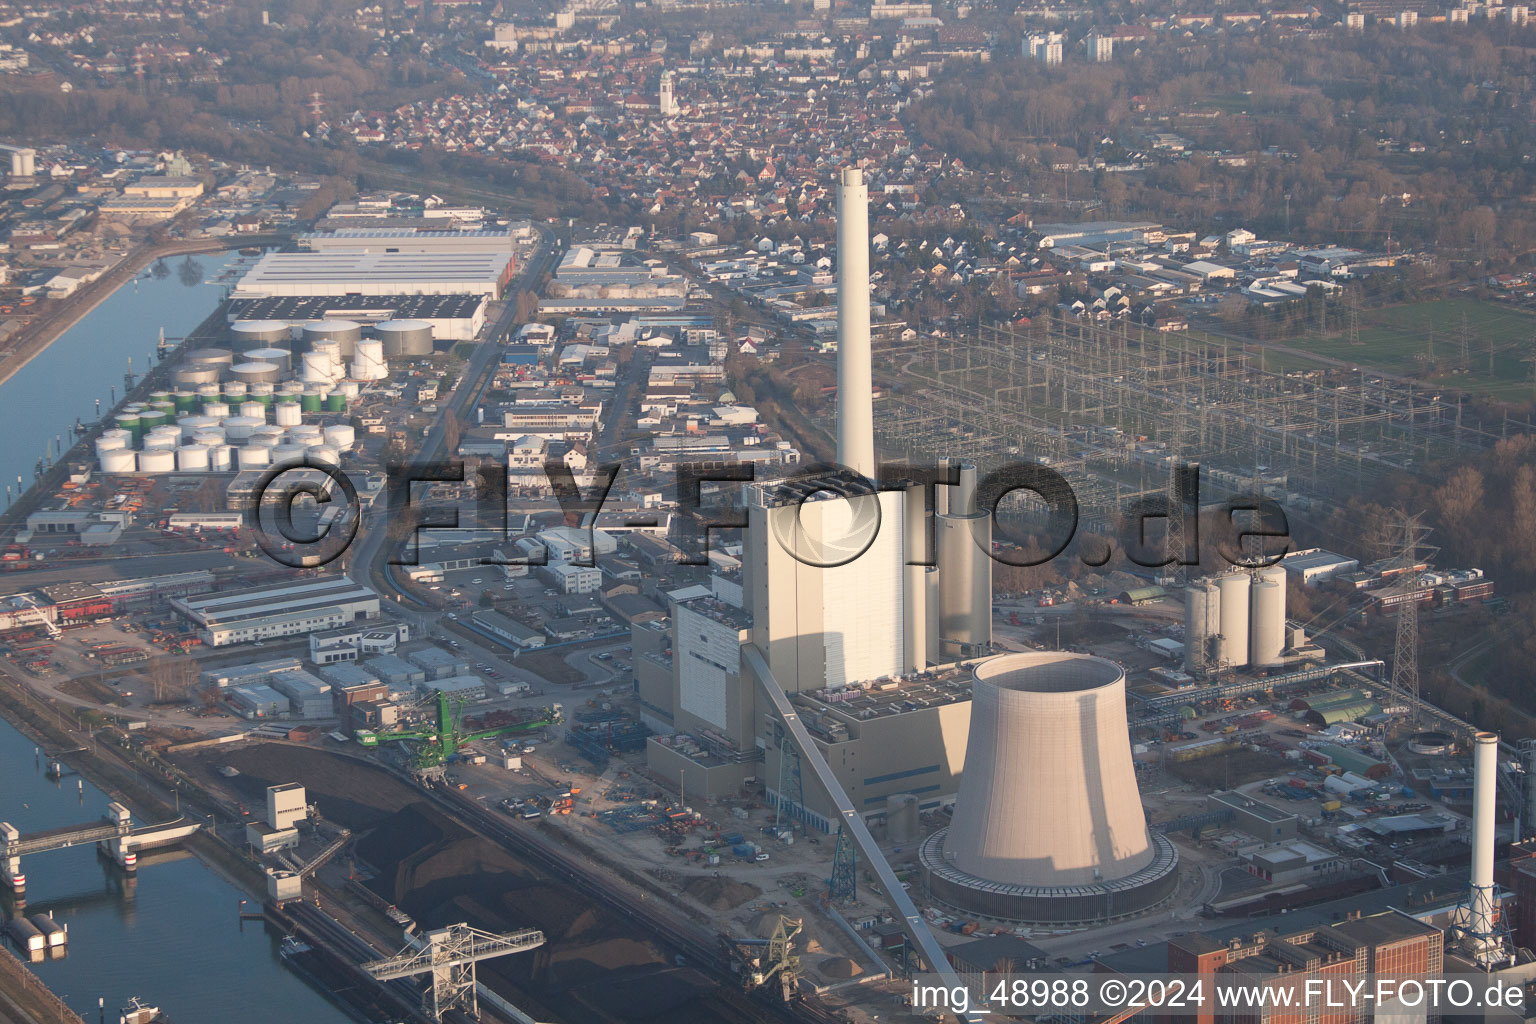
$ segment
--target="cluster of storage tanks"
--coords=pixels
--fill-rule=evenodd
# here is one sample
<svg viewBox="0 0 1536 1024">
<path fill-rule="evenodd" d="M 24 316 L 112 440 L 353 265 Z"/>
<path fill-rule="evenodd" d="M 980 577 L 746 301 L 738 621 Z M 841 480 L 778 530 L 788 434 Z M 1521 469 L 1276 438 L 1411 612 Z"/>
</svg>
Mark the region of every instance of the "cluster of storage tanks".
<svg viewBox="0 0 1536 1024">
<path fill-rule="evenodd" d="M 126 405 L 115 414 L 113 427 L 103 432 L 96 441 L 96 454 L 103 473 L 217 473 L 264 467 L 307 457 L 333 465 L 339 464 L 340 453 L 355 444 L 355 431 L 348 423 L 323 426 L 303 423 L 303 413 L 345 413 L 348 398 L 356 394 L 357 382 L 344 382 L 334 390 L 294 380 L 275 385 L 234 382 L 200 386 L 190 402 L 183 402 L 183 393 L 159 392 L 152 394 L 148 403 Z"/>
<path fill-rule="evenodd" d="M 410 320 L 385 321 L 369 328 L 376 337 L 364 337 L 362 325 L 347 320 L 317 320 L 304 325 L 297 344 L 286 321 L 242 321 L 231 325 L 229 348 L 204 348 L 190 352 L 173 376 L 175 390 L 150 394 L 148 402 L 126 404 L 114 416 L 114 425 L 95 442 L 102 472 L 139 474 L 221 472 L 267 467 L 304 456 L 334 465 L 355 440 L 352 427 L 345 425 L 322 427 L 304 423 L 304 415 L 343 414 L 363 384 L 388 377 L 388 359 L 431 355 L 434 336 L 429 322 Z"/>
<path fill-rule="evenodd" d="M 1185 666 L 1190 672 L 1199 672 L 1248 667 L 1259 669 L 1281 665 L 1286 644 L 1286 571 L 1277 564 L 1254 571 L 1235 571 L 1192 583 L 1186 594 L 1186 623 Z"/>
</svg>

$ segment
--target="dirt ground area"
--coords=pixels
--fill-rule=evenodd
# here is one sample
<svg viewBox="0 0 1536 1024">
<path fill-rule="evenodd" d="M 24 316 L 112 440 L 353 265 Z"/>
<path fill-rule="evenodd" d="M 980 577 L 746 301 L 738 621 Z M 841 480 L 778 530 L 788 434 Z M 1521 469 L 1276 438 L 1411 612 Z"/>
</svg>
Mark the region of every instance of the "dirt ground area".
<svg viewBox="0 0 1536 1024">
<path fill-rule="evenodd" d="M 1167 767 L 1169 774 L 1205 791 L 1231 788 L 1284 773 L 1292 767 L 1284 758 L 1272 753 L 1239 749 L 1223 753 L 1181 762 L 1170 761 Z"/>
<path fill-rule="evenodd" d="M 538 927 L 547 943 L 531 954 L 480 965 L 480 978 L 538 1019 L 581 1024 L 656 1021 L 710 1022 L 722 1019 L 706 1005 L 716 983 L 688 967 L 676 967 L 643 930 L 619 914 L 597 906 L 575 890 L 445 817 L 408 785 L 376 769 L 324 750 L 272 743 L 190 752 L 179 759 L 183 767 L 205 779 L 224 764 L 239 769 L 240 776 L 215 781 L 239 793 L 253 813 L 264 806 L 266 786 L 299 781 L 324 817 L 359 832 L 355 856 L 377 874 L 366 884 L 429 929 L 461 921 L 496 932 Z M 719 898 L 746 901 L 738 887 L 722 887 Z"/>
</svg>

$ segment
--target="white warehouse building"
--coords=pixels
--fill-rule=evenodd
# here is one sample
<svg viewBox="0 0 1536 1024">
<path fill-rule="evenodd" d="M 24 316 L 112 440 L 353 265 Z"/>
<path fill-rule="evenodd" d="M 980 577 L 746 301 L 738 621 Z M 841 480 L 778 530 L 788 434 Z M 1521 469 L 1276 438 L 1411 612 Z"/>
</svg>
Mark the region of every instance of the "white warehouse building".
<svg viewBox="0 0 1536 1024">
<path fill-rule="evenodd" d="M 374 619 L 380 615 L 380 599 L 375 591 L 339 575 L 213 594 L 171 599 L 171 608 L 197 627 L 206 645 L 216 647 L 340 628 L 360 619 Z"/>
<path fill-rule="evenodd" d="M 352 294 L 466 294 L 498 297 L 513 273 L 513 257 L 508 253 L 299 252 L 269 254 L 261 258 L 241 279 L 232 295 L 234 299 L 285 296 L 338 296 Z"/>
</svg>

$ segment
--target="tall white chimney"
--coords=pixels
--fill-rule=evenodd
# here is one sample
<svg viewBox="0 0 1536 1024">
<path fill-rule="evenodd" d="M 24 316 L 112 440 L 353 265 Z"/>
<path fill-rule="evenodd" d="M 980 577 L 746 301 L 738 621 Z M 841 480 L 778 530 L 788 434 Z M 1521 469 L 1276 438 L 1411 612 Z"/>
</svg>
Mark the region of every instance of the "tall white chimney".
<svg viewBox="0 0 1536 1024">
<path fill-rule="evenodd" d="M 1494 936 L 1494 862 L 1498 751 L 1498 734 L 1480 731 L 1475 737 L 1473 753 L 1473 811 L 1470 882 L 1467 929 L 1473 953 L 1483 963 L 1497 958 L 1499 952 Z"/>
<path fill-rule="evenodd" d="M 860 169 L 852 168 L 842 171 L 838 195 L 838 411 L 837 462 L 872 480 L 877 476 L 873 427 L 870 323 L 868 193 Z"/>
</svg>

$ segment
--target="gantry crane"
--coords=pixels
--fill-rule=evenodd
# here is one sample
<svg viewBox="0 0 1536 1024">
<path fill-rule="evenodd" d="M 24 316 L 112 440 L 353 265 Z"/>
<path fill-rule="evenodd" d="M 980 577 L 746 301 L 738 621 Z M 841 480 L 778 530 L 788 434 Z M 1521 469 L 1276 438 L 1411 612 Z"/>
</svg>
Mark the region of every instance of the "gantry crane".
<svg viewBox="0 0 1536 1024">
<path fill-rule="evenodd" d="M 793 919 L 780 916 L 772 934 L 767 938 L 738 938 L 722 936 L 732 959 L 733 970 L 739 973 L 744 991 L 752 991 L 761 989 L 776 978 L 779 984 L 778 995 L 786 1003 L 793 998 L 796 981 L 800 975 L 801 962 L 793 947 L 793 941 L 802 931 L 803 919 Z"/>
<path fill-rule="evenodd" d="M 426 932 L 421 948 L 408 948 L 396 956 L 364 964 L 362 968 L 380 982 L 430 973 L 432 986 L 423 995 L 423 1011 L 439 1022 L 450 1009 L 460 1008 L 476 1019 L 479 1015 L 476 987 L 475 964 L 479 961 L 526 951 L 543 945 L 545 938 L 541 931 L 531 929 L 513 933 L 499 934 L 483 931 L 461 923 Z"/>
<path fill-rule="evenodd" d="M 561 705 L 555 704 L 544 708 L 532 718 L 467 733 L 461 729 L 462 712 L 467 700 L 460 697 L 452 697 L 440 690 L 434 690 L 417 707 L 435 701 L 436 707 L 434 728 L 407 730 L 377 734 L 377 741 L 418 741 L 413 766 L 421 773 L 441 767 L 467 743 L 517 732 L 529 731 L 562 722 Z"/>
</svg>

